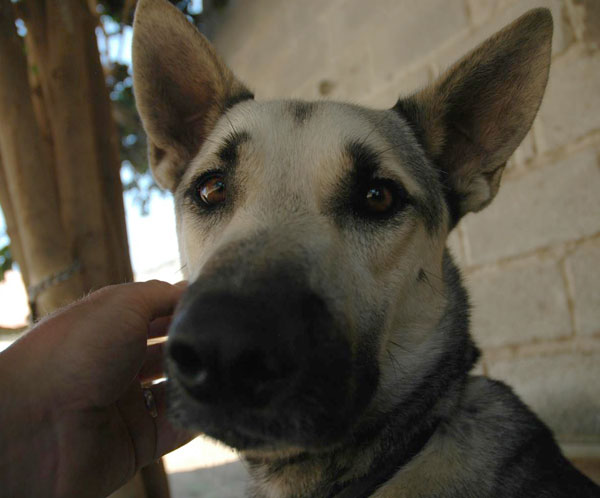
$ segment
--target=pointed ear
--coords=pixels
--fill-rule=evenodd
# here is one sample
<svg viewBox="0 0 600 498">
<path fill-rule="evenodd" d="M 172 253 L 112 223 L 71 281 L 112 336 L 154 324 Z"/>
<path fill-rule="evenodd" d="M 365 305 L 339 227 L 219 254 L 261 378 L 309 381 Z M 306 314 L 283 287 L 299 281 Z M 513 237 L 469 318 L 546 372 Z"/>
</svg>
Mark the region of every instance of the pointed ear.
<svg viewBox="0 0 600 498">
<path fill-rule="evenodd" d="M 150 166 L 156 180 L 162 187 L 174 190 L 188 161 L 195 155 L 222 113 L 230 106 L 239 101 L 253 96 L 237 79 L 216 54 L 209 43 L 179 10 L 164 0 L 140 0 L 136 8 L 132 51 L 134 90 L 137 106 L 148 137 Z"/>
<path fill-rule="evenodd" d="M 401 99 L 394 108 L 409 121 L 429 156 L 441 171 L 441 177 L 447 188 L 447 197 L 454 225 L 466 212 L 479 210 L 489 204 L 497 192 L 501 176 L 506 162 L 528 132 L 539 107 L 547 83 L 551 54 L 552 18 L 549 10 L 541 8 L 530 11 L 486 41 L 455 64 L 432 85 L 406 99 Z"/>
</svg>

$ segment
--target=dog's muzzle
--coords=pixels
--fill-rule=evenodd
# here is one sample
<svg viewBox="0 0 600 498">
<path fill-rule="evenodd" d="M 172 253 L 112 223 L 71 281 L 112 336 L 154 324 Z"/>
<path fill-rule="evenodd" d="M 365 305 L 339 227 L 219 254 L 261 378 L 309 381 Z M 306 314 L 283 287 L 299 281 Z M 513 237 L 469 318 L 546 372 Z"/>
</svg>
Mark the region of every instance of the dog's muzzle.
<svg viewBox="0 0 600 498">
<path fill-rule="evenodd" d="M 378 372 L 375 362 L 369 361 L 368 346 L 351 342 L 354 335 L 345 317 L 333 311 L 334 305 L 306 285 L 302 277 L 278 273 L 256 275 L 243 281 L 228 282 L 227 271 L 218 271 L 209 276 L 202 276 L 187 288 L 168 333 L 166 367 L 168 379 L 169 416 L 178 425 L 207 434 L 239 449 L 311 448 L 318 449 L 335 444 L 345 437 L 367 404 L 377 384 Z"/>
<path fill-rule="evenodd" d="M 169 374 L 181 384 L 187 393 L 200 403 L 214 405 L 259 408 L 287 396 L 306 376 L 311 363 L 311 355 L 321 356 L 317 350 L 325 346 L 333 328 L 333 321 L 325 303 L 314 292 L 279 283 L 268 284 L 251 292 L 214 292 L 201 281 L 190 287 L 170 330 L 167 349 Z"/>
</svg>

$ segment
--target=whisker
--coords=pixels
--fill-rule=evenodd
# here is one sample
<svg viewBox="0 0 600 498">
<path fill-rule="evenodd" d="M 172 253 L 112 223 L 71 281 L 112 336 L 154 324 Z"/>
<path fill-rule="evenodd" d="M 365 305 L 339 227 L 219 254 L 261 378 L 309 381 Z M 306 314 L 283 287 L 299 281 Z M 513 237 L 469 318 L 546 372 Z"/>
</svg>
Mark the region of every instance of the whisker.
<svg viewBox="0 0 600 498">
<path fill-rule="evenodd" d="M 439 281 L 443 281 L 443 277 L 440 275 L 438 275 L 427 270 L 423 269 L 423 272 L 432 277 L 433 277 Z"/>
<path fill-rule="evenodd" d="M 389 347 L 386 351 L 390 359 L 390 361 L 395 372 L 397 376 L 398 374 L 398 370 L 399 370 L 401 374 L 406 374 L 406 372 L 402 367 L 398 361 L 394 356 L 390 350 Z"/>
<path fill-rule="evenodd" d="M 435 293 L 439 296 L 445 298 L 447 298 L 447 294 L 442 290 L 438 289 L 434 287 L 430 280 L 430 276 L 436 279 L 440 282 L 443 282 L 443 278 L 440 276 L 434 274 L 424 269 L 422 269 L 424 277 L 424 280 L 434 292 Z"/>
<path fill-rule="evenodd" d="M 392 340 L 387 341 L 392 345 L 400 349 L 405 352 L 410 353 L 412 353 L 412 351 L 411 351 L 404 346 Z"/>
</svg>

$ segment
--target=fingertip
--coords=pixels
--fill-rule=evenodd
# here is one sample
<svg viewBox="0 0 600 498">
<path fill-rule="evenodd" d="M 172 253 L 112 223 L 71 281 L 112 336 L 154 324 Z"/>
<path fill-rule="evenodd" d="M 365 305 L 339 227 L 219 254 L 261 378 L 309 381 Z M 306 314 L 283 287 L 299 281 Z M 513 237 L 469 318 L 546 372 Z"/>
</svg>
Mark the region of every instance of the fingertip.
<svg viewBox="0 0 600 498">
<path fill-rule="evenodd" d="M 153 279 L 143 282 L 136 282 L 140 284 L 148 287 L 154 289 L 159 292 L 171 292 L 175 289 L 179 289 L 178 284 L 182 282 L 174 284 L 161 280 L 157 279 Z"/>
<path fill-rule="evenodd" d="M 148 328 L 148 339 L 157 338 L 166 336 L 168 330 L 172 320 L 172 315 L 167 315 L 158 317 L 149 323 Z"/>
<path fill-rule="evenodd" d="M 142 299 L 146 307 L 146 313 L 150 319 L 154 319 L 160 317 L 172 314 L 173 311 L 183 293 L 183 289 L 175 285 L 159 280 L 148 280 L 150 281 L 137 283 L 138 294 Z"/>
</svg>

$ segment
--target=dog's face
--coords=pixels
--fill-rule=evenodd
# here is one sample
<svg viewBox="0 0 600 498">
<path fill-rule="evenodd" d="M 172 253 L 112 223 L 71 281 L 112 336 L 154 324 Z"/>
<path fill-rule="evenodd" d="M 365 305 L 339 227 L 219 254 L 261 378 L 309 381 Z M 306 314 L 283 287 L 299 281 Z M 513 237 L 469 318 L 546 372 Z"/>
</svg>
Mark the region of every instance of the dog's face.
<svg viewBox="0 0 600 498">
<path fill-rule="evenodd" d="M 444 306 L 439 277 L 448 217 L 437 176 L 412 136 L 408 126 L 394 111 L 376 112 L 336 103 L 264 102 L 249 100 L 236 104 L 216 126 L 199 154 L 192 160 L 175 190 L 180 248 L 191 284 L 176 322 L 182 336 L 202 334 L 204 325 L 212 326 L 228 354 L 246 341 L 255 358 L 244 360 L 245 350 L 238 352 L 242 365 L 238 374 L 218 373 L 216 403 L 201 403 L 211 395 L 187 390 L 178 390 L 178 415 L 182 421 L 206 432 L 214 418 L 225 424 L 208 432 L 236 446 L 261 443 L 306 446 L 328 445 L 343 436 L 366 406 L 382 378 L 381 366 L 390 363 L 389 342 L 395 333 L 403 333 L 403 347 L 426 358 L 430 336 L 422 332 L 433 328 Z M 265 393 L 254 392 L 273 381 L 273 388 Z M 427 364 L 411 365 L 411 375 Z M 178 385 L 177 374 L 172 375 L 173 388 Z M 247 315 L 238 309 L 249 306 Z M 271 372 L 262 372 L 265 362 Z M 232 326 L 240 330 L 222 332 Z M 403 363 L 412 362 L 412 354 Z"/>
<path fill-rule="evenodd" d="M 134 78 L 139 110 L 149 136 L 151 163 L 156 179 L 175 194 L 180 251 L 190 283 L 169 333 L 168 366 L 172 415 L 178 422 L 244 450 L 286 452 L 329 447 L 343 441 L 360 421 L 391 408 L 413 392 L 452 340 L 439 323 L 448 303 L 441 269 L 447 233 L 464 213 L 481 209 L 495 196 L 504 164 L 532 124 L 547 80 L 552 26 L 548 12 L 539 10 L 526 15 L 451 68 L 436 84 L 382 112 L 334 102 L 256 101 L 179 12 L 163 0 L 141 0 L 136 16 L 134 42 Z"/>
</svg>

